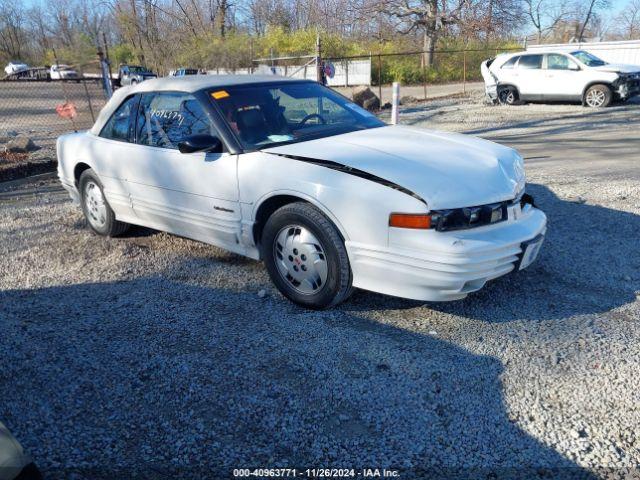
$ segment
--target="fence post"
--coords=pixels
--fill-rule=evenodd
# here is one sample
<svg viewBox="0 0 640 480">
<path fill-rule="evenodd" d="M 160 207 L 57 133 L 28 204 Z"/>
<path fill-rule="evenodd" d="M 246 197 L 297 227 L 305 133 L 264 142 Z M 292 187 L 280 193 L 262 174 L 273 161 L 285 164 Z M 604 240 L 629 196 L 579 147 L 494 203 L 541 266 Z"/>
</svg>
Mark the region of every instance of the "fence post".
<svg viewBox="0 0 640 480">
<path fill-rule="evenodd" d="M 84 78 L 82 80 L 88 105 L 92 120 L 93 123 L 95 123 L 95 118 L 91 100 L 87 85 L 86 79 Z M 82 74 L 83 76 L 84 77 L 84 74 Z"/>
<path fill-rule="evenodd" d="M 379 97 L 381 106 L 383 105 L 382 94 L 382 86 L 381 79 L 382 77 L 381 72 L 382 68 L 381 55 L 379 52 L 378 57 L 378 83 Z"/>
<path fill-rule="evenodd" d="M 399 114 L 398 110 L 399 104 L 399 82 L 393 82 L 392 87 L 392 101 L 391 124 L 395 126 L 398 122 L 398 118 Z"/>
<path fill-rule="evenodd" d="M 108 45 L 106 37 L 106 35 L 103 31 L 103 38 L 105 57 L 106 62 L 108 71 L 108 76 L 110 88 L 111 93 L 113 91 L 112 76 L 111 64 L 109 56 Z"/>
<path fill-rule="evenodd" d="M 113 93 L 113 91 L 110 68 L 108 68 L 108 61 L 105 61 L 104 56 L 102 51 L 99 47 L 97 53 L 98 56 L 103 83 L 103 85 L 107 99 L 110 99 Z"/>
<path fill-rule="evenodd" d="M 322 72 L 321 49 L 321 42 L 320 35 L 318 32 L 316 40 L 316 81 L 320 83 L 322 83 L 322 76 L 323 78 Z"/>
<path fill-rule="evenodd" d="M 466 48 L 463 52 L 463 93 L 466 93 Z"/>
<path fill-rule="evenodd" d="M 345 87 L 348 87 L 349 85 L 349 60 L 347 59 L 344 64 L 345 68 Z"/>
<path fill-rule="evenodd" d="M 423 89 L 424 99 L 426 102 L 427 98 L 427 71 L 426 62 L 422 61 L 421 60 L 422 65 L 423 75 Z M 421 52 L 420 56 L 422 57 L 423 54 Z"/>
</svg>

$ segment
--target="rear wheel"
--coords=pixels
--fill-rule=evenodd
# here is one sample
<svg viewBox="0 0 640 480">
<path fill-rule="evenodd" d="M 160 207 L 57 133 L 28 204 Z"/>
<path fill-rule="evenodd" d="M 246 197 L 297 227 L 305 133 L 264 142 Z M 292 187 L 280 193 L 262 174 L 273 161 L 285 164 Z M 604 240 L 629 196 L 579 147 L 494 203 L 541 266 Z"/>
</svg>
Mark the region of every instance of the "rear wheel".
<svg viewBox="0 0 640 480">
<path fill-rule="evenodd" d="M 501 104 L 510 105 L 515 105 L 518 103 L 519 99 L 518 93 L 515 87 L 509 87 L 501 87 L 498 92 L 498 99 Z"/>
<path fill-rule="evenodd" d="M 266 267 L 273 282 L 282 294 L 297 304 L 314 309 L 321 309 L 331 307 L 345 300 L 352 293 L 352 273 L 344 243 L 336 227 L 321 211 L 308 203 L 296 202 L 282 207 L 272 214 L 266 222 L 262 236 L 261 248 Z"/>
<path fill-rule="evenodd" d="M 592 108 L 597 108 L 606 107 L 610 105 L 613 97 L 611 90 L 608 86 L 599 84 L 590 87 L 585 93 L 584 103 L 588 106 Z"/>
<path fill-rule="evenodd" d="M 87 169 L 82 173 L 78 182 L 82 209 L 86 219 L 91 229 L 99 235 L 112 237 L 122 234 L 129 228 L 129 224 L 116 220 L 114 212 L 108 204 L 104 196 L 103 187 L 95 172 L 91 169 Z"/>
</svg>

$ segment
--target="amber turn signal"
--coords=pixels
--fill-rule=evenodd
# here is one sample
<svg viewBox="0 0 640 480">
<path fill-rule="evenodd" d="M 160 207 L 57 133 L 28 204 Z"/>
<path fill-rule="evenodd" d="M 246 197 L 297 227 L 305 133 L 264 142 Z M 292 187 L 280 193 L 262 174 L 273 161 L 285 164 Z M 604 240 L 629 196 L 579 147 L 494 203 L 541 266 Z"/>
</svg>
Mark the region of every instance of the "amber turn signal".
<svg viewBox="0 0 640 480">
<path fill-rule="evenodd" d="M 421 229 L 427 229 L 431 228 L 431 216 L 424 214 L 412 214 L 392 213 L 389 218 L 389 226 L 398 228 Z"/>
</svg>

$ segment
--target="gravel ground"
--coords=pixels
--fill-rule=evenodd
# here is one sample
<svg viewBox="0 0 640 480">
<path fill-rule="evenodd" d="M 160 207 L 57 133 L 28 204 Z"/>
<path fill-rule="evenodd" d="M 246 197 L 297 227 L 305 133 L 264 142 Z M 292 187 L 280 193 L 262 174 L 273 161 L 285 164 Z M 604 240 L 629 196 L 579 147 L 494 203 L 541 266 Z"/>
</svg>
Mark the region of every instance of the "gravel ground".
<svg viewBox="0 0 640 480">
<path fill-rule="evenodd" d="M 613 164 L 589 172 L 578 158 L 570 163 L 526 142 L 558 123 L 569 129 L 549 136 L 545 147 L 552 150 L 581 124 L 585 140 L 620 132 L 614 142 L 622 143 L 639 132 L 624 127 L 637 117 L 633 106 L 610 109 L 604 124 L 577 106 L 551 106 L 550 115 L 541 106 L 485 107 L 472 98 L 467 105 L 431 104 L 421 112 L 405 110 L 402 121 L 456 130 L 485 130 L 484 135 L 513 136 L 528 153 L 529 191 L 550 218 L 549 236 L 538 261 L 525 271 L 499 279 L 461 302 L 423 304 L 360 291 L 346 304 L 327 312 L 306 312 L 283 299 L 273 288 L 261 264 L 200 243 L 140 228 L 119 239 L 101 239 L 86 230 L 81 214 L 49 180 L 0 197 L 0 360 L 0 417 L 50 478 L 230 478 L 232 467 L 392 467 L 404 470 L 401 478 L 619 478 L 640 466 L 640 254 L 640 171 L 636 149 L 620 160 L 624 175 Z"/>
</svg>

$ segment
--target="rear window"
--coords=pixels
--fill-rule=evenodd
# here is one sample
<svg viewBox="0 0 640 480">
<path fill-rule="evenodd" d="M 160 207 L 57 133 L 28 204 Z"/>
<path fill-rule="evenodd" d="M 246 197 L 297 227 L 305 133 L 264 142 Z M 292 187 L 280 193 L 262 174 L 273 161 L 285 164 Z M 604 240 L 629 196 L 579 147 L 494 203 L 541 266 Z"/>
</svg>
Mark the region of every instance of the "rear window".
<svg viewBox="0 0 640 480">
<path fill-rule="evenodd" d="M 518 64 L 518 68 L 523 69 L 542 69 L 542 63 L 543 55 L 525 55 L 520 58 L 520 62 Z"/>
</svg>

